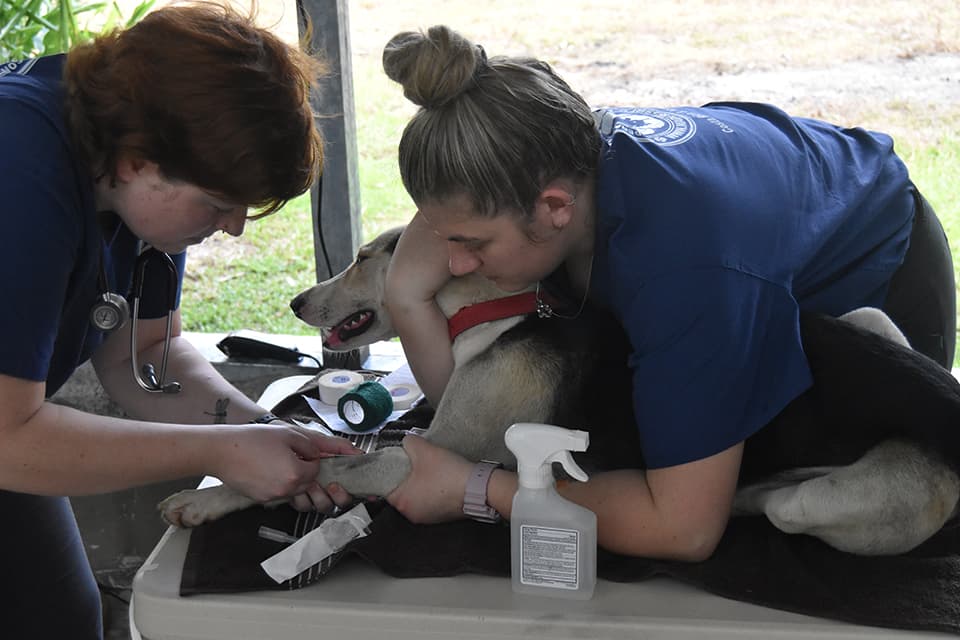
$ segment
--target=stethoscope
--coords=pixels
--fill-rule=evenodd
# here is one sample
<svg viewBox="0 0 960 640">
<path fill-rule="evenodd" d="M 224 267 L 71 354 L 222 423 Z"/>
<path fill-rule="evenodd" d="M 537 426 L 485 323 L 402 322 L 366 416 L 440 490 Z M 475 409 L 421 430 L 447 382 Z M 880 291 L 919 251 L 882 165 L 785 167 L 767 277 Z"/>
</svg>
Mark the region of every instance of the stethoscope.
<svg viewBox="0 0 960 640">
<path fill-rule="evenodd" d="M 165 382 L 169 350 L 172 338 L 172 324 L 175 307 L 178 277 L 176 265 L 169 255 L 152 247 L 148 247 L 140 252 L 135 262 L 131 291 L 133 308 L 131 313 L 129 304 L 122 295 L 109 291 L 102 242 L 98 282 L 101 293 L 100 297 L 91 309 L 90 320 L 94 327 L 103 332 L 110 332 L 124 325 L 127 317 L 132 318 L 130 337 L 130 361 L 134 379 L 143 390 L 154 393 L 178 393 L 181 389 L 180 383 L 175 381 Z M 140 368 L 137 358 L 137 331 L 140 303 L 142 295 L 145 269 L 151 260 L 162 262 L 168 272 L 166 329 L 159 378 L 153 364 L 146 363 Z"/>
</svg>

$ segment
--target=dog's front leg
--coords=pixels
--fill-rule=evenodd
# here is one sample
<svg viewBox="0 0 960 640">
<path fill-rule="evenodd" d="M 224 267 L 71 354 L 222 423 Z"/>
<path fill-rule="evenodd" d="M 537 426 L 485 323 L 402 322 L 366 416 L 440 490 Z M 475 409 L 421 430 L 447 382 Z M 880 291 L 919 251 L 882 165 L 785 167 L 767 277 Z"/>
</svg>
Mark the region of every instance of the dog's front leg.
<svg viewBox="0 0 960 640">
<path fill-rule="evenodd" d="M 384 497 L 390 493 L 409 475 L 411 468 L 409 459 L 402 447 L 396 446 L 364 455 L 331 457 L 322 459 L 317 481 L 323 488 L 335 481 L 349 493 L 357 497 L 376 496 Z M 192 527 L 221 518 L 229 513 L 257 504 L 255 501 L 225 485 L 181 491 L 163 500 L 158 507 L 165 522 L 178 527 Z M 280 505 L 284 500 L 271 501 L 268 506 Z"/>
<path fill-rule="evenodd" d="M 355 455 L 339 456 L 321 459 L 317 483 L 325 487 L 333 482 L 340 484 L 347 492 L 356 497 L 373 496 L 385 497 L 401 484 L 411 471 L 410 461 L 402 446 L 392 446 L 363 455 Z"/>
</svg>

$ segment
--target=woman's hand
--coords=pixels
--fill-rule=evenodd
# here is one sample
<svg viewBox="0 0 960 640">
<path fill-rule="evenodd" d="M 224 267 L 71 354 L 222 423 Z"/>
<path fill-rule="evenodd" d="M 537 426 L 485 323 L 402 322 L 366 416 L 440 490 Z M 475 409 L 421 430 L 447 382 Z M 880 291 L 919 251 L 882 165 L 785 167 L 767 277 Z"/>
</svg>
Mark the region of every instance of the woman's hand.
<svg viewBox="0 0 960 640">
<path fill-rule="evenodd" d="M 298 511 L 305 512 L 311 511 L 330 512 L 337 508 L 346 508 L 354 501 L 354 497 L 338 484 L 332 483 L 325 488 L 315 481 L 312 486 L 308 487 L 304 493 L 295 495 L 290 498 L 290 505 Z"/>
<path fill-rule="evenodd" d="M 332 483 L 325 487 L 314 481 L 307 488 L 305 492 L 290 497 L 290 504 L 298 511 L 312 511 L 329 512 L 336 508 L 347 508 L 355 499 L 340 484 Z M 319 443 L 325 451 L 321 454 L 321 458 L 337 455 L 352 455 L 363 454 L 362 450 L 355 447 L 345 438 L 321 436 L 323 440 Z M 310 435 L 317 435 L 305 428 L 301 427 L 297 429 Z M 351 445 L 344 449 L 344 443 Z"/>
<path fill-rule="evenodd" d="M 410 521 L 419 524 L 437 523 L 461 518 L 466 484 L 473 467 L 472 463 L 460 456 L 414 435 L 407 435 L 402 444 L 411 461 L 412 471 L 404 482 L 387 497 L 387 501 Z"/>
<path fill-rule="evenodd" d="M 308 499 L 317 508 L 330 509 L 330 500 L 339 505 L 349 503 L 349 496 L 340 488 L 327 492 L 316 484 L 320 459 L 334 455 L 354 455 L 363 453 L 344 438 L 326 436 L 291 425 L 252 425 L 222 426 L 218 431 L 219 446 L 215 455 L 213 471 L 221 481 L 253 499 L 262 502 L 304 494 L 298 501 L 298 506 L 305 506 Z"/>
</svg>

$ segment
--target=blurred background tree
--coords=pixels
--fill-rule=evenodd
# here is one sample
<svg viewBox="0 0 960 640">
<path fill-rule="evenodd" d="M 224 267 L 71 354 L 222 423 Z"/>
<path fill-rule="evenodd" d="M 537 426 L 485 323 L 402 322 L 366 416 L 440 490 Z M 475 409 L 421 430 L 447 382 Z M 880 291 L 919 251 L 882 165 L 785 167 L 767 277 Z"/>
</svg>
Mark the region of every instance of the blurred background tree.
<svg viewBox="0 0 960 640">
<path fill-rule="evenodd" d="M 113 1 L 57 0 L 0 0 L 0 62 L 19 60 L 27 58 L 64 52 L 77 43 L 90 39 L 97 33 L 105 29 L 128 26 L 136 22 L 151 9 L 155 0 L 146 0 L 135 6 L 132 11 L 124 12 L 118 3 Z"/>
</svg>

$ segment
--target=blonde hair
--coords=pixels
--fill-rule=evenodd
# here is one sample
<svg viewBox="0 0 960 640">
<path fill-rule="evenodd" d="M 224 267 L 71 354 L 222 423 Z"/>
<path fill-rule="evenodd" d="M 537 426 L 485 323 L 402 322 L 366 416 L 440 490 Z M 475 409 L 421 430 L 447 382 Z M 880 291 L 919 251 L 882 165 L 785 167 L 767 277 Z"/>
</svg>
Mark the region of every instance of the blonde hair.
<svg viewBox="0 0 960 640">
<path fill-rule="evenodd" d="M 383 67 L 388 77 L 401 85 L 407 98 L 421 107 L 404 129 L 399 146 L 399 168 L 404 185 L 415 203 L 441 200 L 458 195 L 467 195 L 478 213 L 489 216 L 508 211 L 523 218 L 531 213 L 535 201 L 547 183 L 558 177 L 582 178 L 594 171 L 601 144 L 589 106 L 544 62 L 529 58 L 487 57 L 483 49 L 442 24 L 424 32 L 402 32 L 390 39 L 383 52 Z"/>
</svg>

